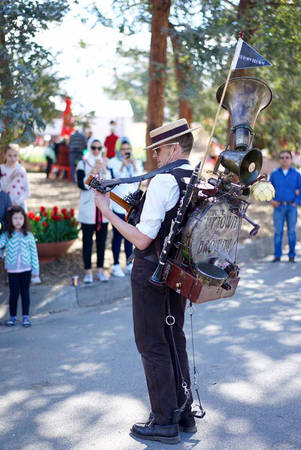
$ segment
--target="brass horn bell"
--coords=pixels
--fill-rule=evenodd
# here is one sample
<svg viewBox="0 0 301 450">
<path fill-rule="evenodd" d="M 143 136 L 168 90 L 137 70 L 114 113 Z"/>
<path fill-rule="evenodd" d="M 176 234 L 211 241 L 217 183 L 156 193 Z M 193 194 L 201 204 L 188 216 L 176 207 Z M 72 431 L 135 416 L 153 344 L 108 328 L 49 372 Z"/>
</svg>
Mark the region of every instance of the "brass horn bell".
<svg viewBox="0 0 301 450">
<path fill-rule="evenodd" d="M 272 99 L 272 94 L 271 90 L 265 82 L 256 78 L 248 77 L 238 77 L 230 79 L 222 106 L 229 111 L 231 121 L 233 125 L 232 130 L 235 136 L 234 141 L 234 150 L 241 150 L 251 148 L 252 142 L 254 125 L 259 112 L 261 111 L 269 105 Z M 219 87 L 216 95 L 218 103 L 220 101 L 224 87 L 224 84 Z"/>
<path fill-rule="evenodd" d="M 259 175 L 262 165 L 263 160 L 261 151 L 253 147 L 253 149 L 246 151 L 234 151 L 226 150 L 221 153 L 219 157 L 219 161 L 225 168 L 234 173 L 238 176 L 241 182 L 248 185 L 254 182 Z"/>
<path fill-rule="evenodd" d="M 225 168 L 237 175 L 242 183 L 247 184 L 253 183 L 259 175 L 262 165 L 263 159 L 260 150 L 252 147 L 254 132 L 254 125 L 259 112 L 268 106 L 272 99 L 272 92 L 266 83 L 256 78 L 248 77 L 238 77 L 230 79 L 222 105 L 225 109 L 229 111 L 231 121 L 233 126 L 231 131 L 234 135 L 234 149 L 230 151 L 228 143 L 226 150 L 221 153 L 214 169 L 215 174 L 220 164 Z M 218 102 L 220 102 L 224 87 L 224 83 L 218 90 L 216 95 Z"/>
</svg>

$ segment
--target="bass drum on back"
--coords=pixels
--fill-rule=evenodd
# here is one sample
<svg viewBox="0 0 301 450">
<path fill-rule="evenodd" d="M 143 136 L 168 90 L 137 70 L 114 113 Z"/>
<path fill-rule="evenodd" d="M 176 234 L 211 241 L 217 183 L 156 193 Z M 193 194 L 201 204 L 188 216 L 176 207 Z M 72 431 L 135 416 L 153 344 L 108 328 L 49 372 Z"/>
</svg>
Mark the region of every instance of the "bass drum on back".
<svg viewBox="0 0 301 450">
<path fill-rule="evenodd" d="M 231 211 L 232 206 L 230 201 L 226 199 L 218 199 L 214 198 L 213 201 L 208 201 L 196 207 L 188 219 L 182 234 L 182 249 L 183 255 L 197 277 L 206 282 L 212 284 L 221 284 L 227 275 L 222 268 L 228 263 L 233 263 L 235 259 L 238 239 L 241 223 L 241 219 Z"/>
</svg>

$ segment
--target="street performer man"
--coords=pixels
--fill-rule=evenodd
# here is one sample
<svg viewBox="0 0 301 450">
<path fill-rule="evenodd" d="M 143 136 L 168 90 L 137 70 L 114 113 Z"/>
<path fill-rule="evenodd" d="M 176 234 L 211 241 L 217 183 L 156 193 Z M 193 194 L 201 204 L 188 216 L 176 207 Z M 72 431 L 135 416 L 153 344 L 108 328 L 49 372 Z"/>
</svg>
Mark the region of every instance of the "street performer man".
<svg viewBox="0 0 301 450">
<path fill-rule="evenodd" d="M 131 276 L 135 341 L 143 363 L 151 406 L 151 412 L 148 422 L 132 425 L 131 434 L 141 439 L 154 440 L 172 444 L 180 441 L 179 429 L 185 432 L 196 432 L 195 419 L 191 412 L 192 397 L 190 387 L 189 365 L 186 350 L 186 338 L 183 330 L 186 299 L 167 287 L 159 288 L 152 286 L 149 281 L 157 266 L 158 260 L 164 241 L 170 230 L 172 220 L 175 216 L 185 189 L 184 177 L 190 177 L 193 169 L 188 160 L 193 144 L 193 136 L 186 120 L 181 119 L 150 131 L 152 144 L 146 148 L 152 150 L 159 169 L 172 163 L 176 166 L 168 173 L 157 174 L 151 181 L 147 190 L 138 223 L 134 226 L 120 219 L 109 207 L 109 194 L 95 193 L 96 206 L 101 209 L 103 214 L 121 234 L 135 246 L 133 267 Z M 167 315 L 176 321 L 171 329 L 166 320 Z"/>
</svg>

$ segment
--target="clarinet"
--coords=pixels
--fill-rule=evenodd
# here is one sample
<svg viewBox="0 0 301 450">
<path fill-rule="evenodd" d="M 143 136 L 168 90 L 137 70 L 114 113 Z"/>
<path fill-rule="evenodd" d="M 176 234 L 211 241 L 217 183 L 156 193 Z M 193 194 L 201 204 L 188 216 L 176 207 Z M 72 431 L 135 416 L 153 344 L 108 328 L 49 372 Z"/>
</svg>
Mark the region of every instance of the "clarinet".
<svg viewBox="0 0 301 450">
<path fill-rule="evenodd" d="M 165 282 L 163 279 L 163 272 L 168 258 L 174 242 L 176 236 L 179 230 L 188 209 L 192 196 L 194 187 L 198 179 L 198 175 L 201 163 L 200 161 L 195 168 L 192 174 L 186 189 L 185 193 L 181 200 L 175 219 L 173 219 L 168 237 L 165 240 L 162 250 L 160 254 L 158 266 L 153 274 L 150 278 L 149 281 L 152 285 L 157 286 L 163 286 Z"/>
</svg>

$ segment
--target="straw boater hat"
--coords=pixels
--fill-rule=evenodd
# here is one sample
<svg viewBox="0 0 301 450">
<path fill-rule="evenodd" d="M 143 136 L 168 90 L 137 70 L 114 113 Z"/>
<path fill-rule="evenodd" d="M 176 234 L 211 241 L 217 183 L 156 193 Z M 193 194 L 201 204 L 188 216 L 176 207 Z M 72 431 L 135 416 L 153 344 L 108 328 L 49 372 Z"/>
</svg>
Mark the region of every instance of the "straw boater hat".
<svg viewBox="0 0 301 450">
<path fill-rule="evenodd" d="M 193 128 L 189 128 L 186 118 L 181 119 L 177 120 L 150 131 L 150 136 L 152 144 L 146 147 L 146 149 L 154 149 L 163 144 L 185 134 L 193 131 L 200 128 L 200 126 Z"/>
</svg>

